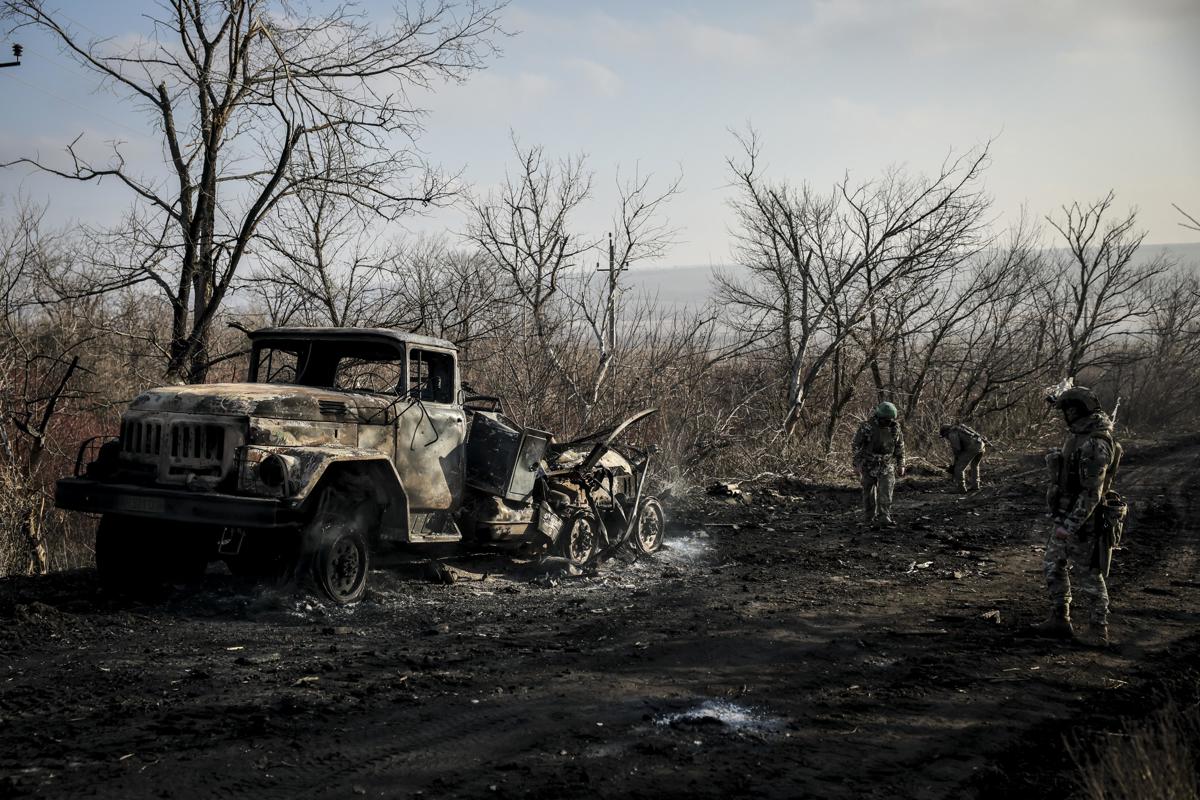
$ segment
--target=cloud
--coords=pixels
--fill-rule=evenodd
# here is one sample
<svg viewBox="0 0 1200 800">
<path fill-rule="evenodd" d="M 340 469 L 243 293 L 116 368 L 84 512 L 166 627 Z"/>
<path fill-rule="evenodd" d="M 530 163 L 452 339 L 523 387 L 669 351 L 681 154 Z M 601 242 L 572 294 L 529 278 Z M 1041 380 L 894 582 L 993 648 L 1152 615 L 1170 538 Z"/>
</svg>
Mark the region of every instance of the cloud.
<svg viewBox="0 0 1200 800">
<path fill-rule="evenodd" d="M 884 40 L 919 55 L 977 52 L 982 48 L 1004 47 L 1025 50 L 1036 44 L 1065 50 L 1092 45 L 1113 48 L 1145 47 L 1189 28 L 1200 33 L 1200 5 L 1191 0 L 1147 0 L 1134 6 L 1120 0 L 1012 0 L 1002 3 L 986 3 L 968 0 L 814 0 L 810 17 L 790 33 L 809 49 L 828 49 L 860 45 L 874 47 Z"/>
<path fill-rule="evenodd" d="M 514 18 L 514 27 L 539 38 L 566 41 L 577 40 L 584 31 L 592 46 L 609 53 L 616 52 L 640 55 L 657 55 L 673 58 L 688 56 L 702 61 L 736 65 L 759 65 L 775 54 L 775 47 L 765 37 L 727 27 L 710 20 L 701 21 L 697 18 L 676 13 L 656 14 L 649 5 L 648 10 L 637 18 L 621 18 L 602 12 L 591 12 L 581 16 L 540 14 L 523 8 Z"/>
<path fill-rule="evenodd" d="M 444 116 L 457 121 L 477 121 L 482 114 L 488 116 L 520 114 L 528 114 L 541 108 L 560 88 L 560 81 L 540 72 L 524 71 L 505 73 L 494 69 L 474 74 L 465 84 L 448 84 L 438 87 L 436 91 L 421 93 L 412 92 L 416 104 L 431 111 L 436 116 Z"/>
<path fill-rule="evenodd" d="M 717 61 L 740 66 L 755 66 L 766 62 L 772 54 L 772 48 L 766 40 L 752 34 L 727 29 L 716 25 L 697 22 L 676 16 L 664 22 L 666 32 L 681 41 L 691 55 L 706 61 Z"/>
<path fill-rule="evenodd" d="M 585 82 L 595 94 L 605 97 L 615 97 L 623 90 L 623 81 L 614 71 L 600 63 L 586 59 L 578 58 L 571 58 L 566 61 L 568 66 L 579 73 Z"/>
<path fill-rule="evenodd" d="M 645 53 L 661 45 L 661 32 L 649 25 L 619 18 L 600 12 L 595 12 L 588 15 L 583 21 L 582 27 L 588 31 L 593 41 L 607 51 L 618 50 L 631 53 Z"/>
</svg>

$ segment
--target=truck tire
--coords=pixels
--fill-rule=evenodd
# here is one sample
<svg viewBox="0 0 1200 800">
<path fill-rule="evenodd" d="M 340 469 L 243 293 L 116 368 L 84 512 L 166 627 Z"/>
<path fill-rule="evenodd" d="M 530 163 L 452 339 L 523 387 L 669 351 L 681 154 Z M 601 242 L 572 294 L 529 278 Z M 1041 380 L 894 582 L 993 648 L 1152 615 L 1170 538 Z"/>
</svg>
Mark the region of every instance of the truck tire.
<svg viewBox="0 0 1200 800">
<path fill-rule="evenodd" d="M 197 584 L 206 573 L 208 563 L 217 557 L 216 547 L 221 528 L 207 525 L 189 524 L 164 526 L 158 537 L 152 537 L 149 543 L 149 552 L 160 560 L 162 567 L 162 579 L 172 583 Z"/>
<path fill-rule="evenodd" d="M 343 530 L 322 544 L 313 557 L 313 577 L 322 594 L 339 605 L 358 602 L 365 593 L 370 566 L 370 552 L 365 536 L 358 530 Z"/>
<path fill-rule="evenodd" d="M 661 503 L 656 497 L 648 497 L 643 499 L 639 508 L 635 531 L 632 537 L 633 543 L 638 552 L 647 555 L 657 552 L 662 546 L 665 531 L 666 521 L 665 513 Z"/>
<path fill-rule="evenodd" d="M 589 512 L 584 511 L 574 514 L 563 529 L 555 543 L 556 553 L 576 566 L 584 566 L 593 560 L 598 550 L 600 534 L 597 518 Z"/>
<path fill-rule="evenodd" d="M 370 549 L 368 543 L 372 521 L 378 521 L 379 513 L 373 502 L 362 502 L 351 489 L 335 483 L 323 488 L 317 500 L 316 510 L 302 532 L 302 571 L 308 573 L 319 592 L 332 602 L 342 605 L 358 602 L 365 595 L 370 567 Z"/>
<path fill-rule="evenodd" d="M 155 573 L 155 568 L 149 556 L 149 541 L 147 520 L 111 513 L 102 516 L 97 528 L 95 546 L 95 562 L 100 583 L 106 590 L 119 594 L 142 592 L 156 585 L 160 579 Z"/>
<path fill-rule="evenodd" d="M 103 515 L 97 529 L 95 551 L 96 566 L 102 586 L 116 593 L 143 593 L 167 583 L 190 583 L 199 581 L 203 577 L 209 561 L 215 554 L 217 529 L 209 526 L 165 523 L 157 520 L 109 513 Z"/>
</svg>

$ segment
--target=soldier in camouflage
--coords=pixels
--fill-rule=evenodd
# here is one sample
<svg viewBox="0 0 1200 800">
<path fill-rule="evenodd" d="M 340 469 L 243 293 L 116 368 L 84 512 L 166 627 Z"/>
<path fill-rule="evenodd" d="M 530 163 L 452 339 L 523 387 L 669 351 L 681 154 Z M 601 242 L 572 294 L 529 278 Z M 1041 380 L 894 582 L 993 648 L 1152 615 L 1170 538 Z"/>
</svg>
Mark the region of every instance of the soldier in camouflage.
<svg viewBox="0 0 1200 800">
<path fill-rule="evenodd" d="M 896 406 L 889 402 L 884 402 L 875 408 L 871 418 L 861 424 L 855 434 L 852 445 L 854 470 L 861 480 L 863 495 L 864 520 L 867 525 L 874 525 L 878 516 L 882 517 L 882 524 L 889 526 L 895 525 L 891 515 L 891 508 L 896 475 L 903 476 L 905 471 L 905 455 L 902 430 L 897 418 L 898 412 Z"/>
<path fill-rule="evenodd" d="M 1111 552 L 1102 553 L 1100 506 L 1111 486 L 1122 450 L 1112 437 L 1113 425 L 1094 393 L 1085 387 L 1071 387 L 1051 400 L 1064 416 L 1070 431 L 1061 450 L 1052 452 L 1046 457 L 1052 481 L 1047 498 L 1054 521 L 1043 558 L 1044 576 L 1051 603 L 1050 615 L 1046 621 L 1033 627 L 1036 633 L 1057 638 L 1074 637 L 1070 614 L 1073 575 L 1075 594 L 1086 598 L 1090 616 L 1087 638 L 1091 644 L 1106 645 L 1108 641 L 1109 598 L 1105 579 Z"/>
<path fill-rule="evenodd" d="M 945 438 L 952 452 L 953 462 L 951 469 L 952 481 L 962 492 L 980 490 L 980 464 L 986 449 L 986 439 L 972 428 L 960 423 L 940 426 L 940 436 Z"/>
</svg>

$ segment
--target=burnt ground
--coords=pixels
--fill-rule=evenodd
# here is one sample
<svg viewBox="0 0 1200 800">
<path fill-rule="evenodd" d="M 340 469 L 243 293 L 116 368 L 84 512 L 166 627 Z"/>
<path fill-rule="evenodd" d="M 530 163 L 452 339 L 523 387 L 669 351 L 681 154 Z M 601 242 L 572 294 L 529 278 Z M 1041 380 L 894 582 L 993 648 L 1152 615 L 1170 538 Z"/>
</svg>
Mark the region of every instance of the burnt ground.
<svg viewBox="0 0 1200 800">
<path fill-rule="evenodd" d="M 470 572 L 451 585 L 427 581 L 420 551 L 381 558 L 368 600 L 349 610 L 236 581 L 213 570 L 199 589 L 176 590 L 152 602 L 118 601 L 100 596 L 91 570 L 0 582 L 0 796 L 33 797 L 628 797 L 1060 797 L 1071 790 L 1071 762 L 1064 745 L 1116 726 L 1119 716 L 1149 712 L 1166 691 L 1196 692 L 1200 649 L 1195 500 L 1200 488 L 1200 437 L 1129 444 L 1121 482 L 1135 509 L 1112 579 L 1115 647 L 1104 651 L 1028 638 L 1022 629 L 1045 613 L 1039 557 L 1045 529 L 1038 458 L 1011 458 L 993 470 L 984 492 L 966 497 L 945 493 L 934 475 L 903 480 L 897 498 L 898 530 L 866 532 L 857 525 L 857 492 L 785 481 L 759 487 L 751 506 L 729 505 L 702 496 L 676 501 L 668 549 L 651 560 L 609 564 L 598 575 L 551 580 L 497 555 L 462 557 L 444 548 L 433 554 Z"/>
</svg>

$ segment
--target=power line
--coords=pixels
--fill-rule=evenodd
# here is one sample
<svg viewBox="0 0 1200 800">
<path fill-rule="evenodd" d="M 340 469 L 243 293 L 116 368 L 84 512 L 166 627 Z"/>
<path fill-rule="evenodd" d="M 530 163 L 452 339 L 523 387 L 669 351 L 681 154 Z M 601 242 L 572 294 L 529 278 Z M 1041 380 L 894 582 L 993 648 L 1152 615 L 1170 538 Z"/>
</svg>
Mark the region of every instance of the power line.
<svg viewBox="0 0 1200 800">
<path fill-rule="evenodd" d="M 140 137 L 146 137 L 146 131 L 134 129 L 103 114 L 28 81 L 14 74 L 4 73 L 5 77 L 12 79 L 28 88 L 62 102 L 88 114 L 108 122 L 133 134 Z"/>
</svg>

